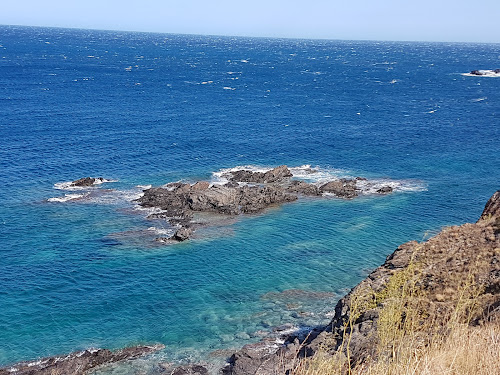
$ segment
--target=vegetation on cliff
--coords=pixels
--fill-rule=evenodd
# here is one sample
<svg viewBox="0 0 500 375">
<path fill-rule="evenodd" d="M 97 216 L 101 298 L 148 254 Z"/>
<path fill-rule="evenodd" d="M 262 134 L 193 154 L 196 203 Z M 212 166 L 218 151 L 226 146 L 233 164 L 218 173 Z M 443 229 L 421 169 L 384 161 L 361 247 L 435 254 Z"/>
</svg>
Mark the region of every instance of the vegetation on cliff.
<svg viewBox="0 0 500 375">
<path fill-rule="evenodd" d="M 478 223 L 445 228 L 438 235 L 423 243 L 410 242 L 401 246 L 388 258 L 386 262 L 356 287 L 337 305 L 335 317 L 328 328 L 311 341 L 304 343 L 301 349 L 310 356 L 297 356 L 289 373 L 296 375 L 351 374 L 355 375 L 408 374 L 500 374 L 500 190 L 488 202 Z"/>
</svg>

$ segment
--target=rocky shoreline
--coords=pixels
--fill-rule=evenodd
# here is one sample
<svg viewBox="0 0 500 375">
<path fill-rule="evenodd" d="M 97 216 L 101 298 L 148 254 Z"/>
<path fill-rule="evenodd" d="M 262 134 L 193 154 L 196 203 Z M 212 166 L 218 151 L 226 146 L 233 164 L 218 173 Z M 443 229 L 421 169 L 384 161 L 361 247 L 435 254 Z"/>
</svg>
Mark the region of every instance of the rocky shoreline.
<svg viewBox="0 0 500 375">
<path fill-rule="evenodd" d="M 159 209 L 161 211 L 150 216 L 150 218 L 164 218 L 172 225 L 179 227 L 173 236 L 156 238 L 159 242 L 174 243 L 189 239 L 196 229 L 196 225 L 193 219 L 193 215 L 201 212 L 233 216 L 237 215 L 259 213 L 269 207 L 291 202 L 305 196 L 314 197 L 320 197 L 327 194 L 343 199 L 353 199 L 361 195 L 363 190 L 360 186 L 363 182 L 365 191 L 374 184 L 362 177 L 348 179 L 344 178 L 325 182 L 319 185 L 300 180 L 292 180 L 293 175 L 286 164 L 264 172 L 255 172 L 247 170 L 239 170 L 228 172 L 225 177 L 229 181 L 223 185 L 212 184 L 207 181 L 198 181 L 192 184 L 182 183 L 171 183 L 161 187 L 155 187 L 144 190 L 144 195 L 136 201 L 143 207 Z M 393 188 L 389 185 L 383 185 L 376 189 L 375 194 L 385 195 L 393 192 Z"/>
<path fill-rule="evenodd" d="M 43 358 L 36 361 L 21 362 L 4 368 L 0 368 L 0 375 L 85 375 L 88 371 L 98 367 L 122 361 L 135 359 L 152 353 L 160 350 L 165 347 L 159 344 L 150 346 L 137 346 L 121 349 L 113 352 L 106 349 L 89 349 L 60 356 L 55 356 Z"/>
</svg>

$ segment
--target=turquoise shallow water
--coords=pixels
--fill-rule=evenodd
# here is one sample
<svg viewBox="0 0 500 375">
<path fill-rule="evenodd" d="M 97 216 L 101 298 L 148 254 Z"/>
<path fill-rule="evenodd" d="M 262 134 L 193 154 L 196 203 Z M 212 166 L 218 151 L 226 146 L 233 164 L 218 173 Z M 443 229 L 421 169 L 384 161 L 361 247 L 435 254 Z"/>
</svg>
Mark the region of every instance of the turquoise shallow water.
<svg viewBox="0 0 500 375">
<path fill-rule="evenodd" d="M 118 348 L 134 344 L 160 342 L 167 348 L 149 360 L 107 371 L 111 373 L 154 372 L 157 361 L 198 360 L 223 360 L 211 351 L 237 347 L 257 339 L 281 324 L 309 325 L 327 322 L 336 300 L 404 241 L 425 239 L 444 226 L 476 220 L 489 196 L 499 188 L 500 120 L 500 78 L 469 77 L 460 75 L 473 69 L 499 67 L 499 44 L 447 44 L 253 39 L 10 27 L 0 26 L 0 186 L 0 365 L 90 347 Z M 132 200 L 141 193 L 136 186 L 213 177 L 214 172 L 239 165 L 272 166 L 281 164 L 295 166 L 309 164 L 332 176 L 344 174 L 404 181 L 415 188 L 382 197 L 364 197 L 351 201 L 332 199 L 303 200 L 202 231 L 198 239 L 174 246 L 156 246 L 152 240 L 166 224 L 145 220 L 146 212 L 135 209 Z M 69 193 L 54 188 L 54 184 L 90 175 L 118 181 L 101 185 L 91 198 L 67 203 L 46 201 Z"/>
</svg>

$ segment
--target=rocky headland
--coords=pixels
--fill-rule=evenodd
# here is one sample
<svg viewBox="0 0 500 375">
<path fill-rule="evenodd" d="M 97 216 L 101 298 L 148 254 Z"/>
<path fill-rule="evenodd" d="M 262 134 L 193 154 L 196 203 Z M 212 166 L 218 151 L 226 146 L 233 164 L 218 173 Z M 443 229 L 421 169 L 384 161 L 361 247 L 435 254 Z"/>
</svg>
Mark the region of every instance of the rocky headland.
<svg viewBox="0 0 500 375">
<path fill-rule="evenodd" d="M 136 201 L 143 207 L 156 208 L 162 211 L 153 214 L 149 217 L 157 219 L 163 218 L 179 228 L 174 235 L 168 238 L 157 238 L 162 242 L 174 242 L 183 241 L 190 238 L 196 228 L 196 224 L 192 220 L 195 213 L 205 212 L 224 215 L 237 215 L 258 213 L 269 207 L 293 201 L 305 196 L 318 197 L 329 195 L 344 199 L 354 199 L 376 185 L 362 177 L 358 177 L 350 179 L 345 178 L 329 181 L 319 184 L 310 183 L 303 180 L 292 179 L 293 175 L 287 166 L 283 165 L 265 172 L 257 172 L 246 170 L 239 170 L 228 172 L 225 176 L 228 182 L 223 185 L 211 183 L 207 181 L 199 181 L 193 184 L 183 183 L 171 183 L 161 187 L 155 187 L 145 190 L 143 196 Z M 374 194 L 383 195 L 394 192 L 390 184 L 376 187 Z"/>
</svg>

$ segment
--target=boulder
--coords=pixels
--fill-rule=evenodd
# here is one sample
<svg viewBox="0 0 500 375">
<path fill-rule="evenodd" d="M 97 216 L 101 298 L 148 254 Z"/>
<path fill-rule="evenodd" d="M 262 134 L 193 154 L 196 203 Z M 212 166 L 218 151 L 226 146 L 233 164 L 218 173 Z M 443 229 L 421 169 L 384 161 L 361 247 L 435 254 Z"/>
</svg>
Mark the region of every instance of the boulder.
<svg viewBox="0 0 500 375">
<path fill-rule="evenodd" d="M 340 179 L 340 180 L 328 182 L 320 187 L 320 192 L 325 193 L 331 193 L 338 197 L 343 198 L 350 199 L 358 196 L 356 185 L 356 180 L 348 179 Z"/>
<path fill-rule="evenodd" d="M 378 192 L 376 193 L 381 194 L 388 194 L 393 192 L 393 188 L 390 186 L 384 186 L 376 191 Z"/>
<path fill-rule="evenodd" d="M 186 240 L 190 238 L 194 230 L 190 227 L 182 227 L 178 229 L 170 239 L 173 240 L 181 242 Z"/>
</svg>

